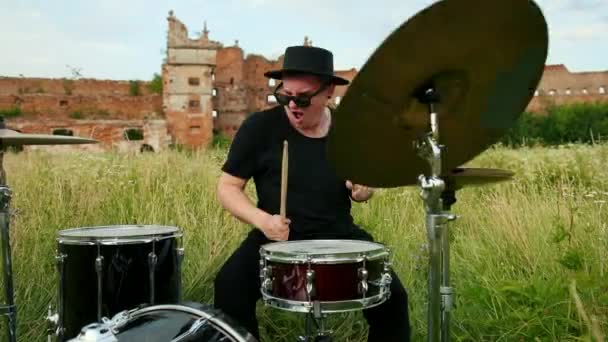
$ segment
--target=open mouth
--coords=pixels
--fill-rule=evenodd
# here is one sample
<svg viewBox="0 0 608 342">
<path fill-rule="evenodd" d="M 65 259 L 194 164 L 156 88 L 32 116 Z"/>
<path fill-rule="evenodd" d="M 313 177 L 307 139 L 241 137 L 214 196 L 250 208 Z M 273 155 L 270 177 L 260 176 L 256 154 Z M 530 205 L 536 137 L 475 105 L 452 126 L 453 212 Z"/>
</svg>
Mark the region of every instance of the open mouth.
<svg viewBox="0 0 608 342">
<path fill-rule="evenodd" d="M 301 120 L 303 118 L 304 114 L 303 112 L 297 111 L 292 111 L 292 113 L 295 119 L 297 120 Z"/>
</svg>

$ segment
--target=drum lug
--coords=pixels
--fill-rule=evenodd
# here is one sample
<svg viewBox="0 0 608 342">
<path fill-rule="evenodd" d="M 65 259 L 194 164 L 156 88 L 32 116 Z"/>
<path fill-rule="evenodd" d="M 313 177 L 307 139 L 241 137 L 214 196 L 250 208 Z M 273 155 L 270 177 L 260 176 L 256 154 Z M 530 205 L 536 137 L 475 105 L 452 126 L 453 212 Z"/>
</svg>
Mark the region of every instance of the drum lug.
<svg viewBox="0 0 608 342">
<path fill-rule="evenodd" d="M 181 267 L 184 258 L 185 252 L 184 248 L 178 248 L 176 249 L 177 255 L 177 259 L 179 267 Z"/>
<path fill-rule="evenodd" d="M 178 278 L 178 283 L 177 287 L 178 287 L 177 291 L 178 293 L 177 297 L 177 301 L 180 302 L 182 297 L 182 277 L 181 277 L 184 258 L 185 256 L 185 250 L 181 245 L 183 243 L 180 236 L 180 238 L 180 247 L 176 248 L 177 267 L 177 271 L 180 276 Z"/>
<path fill-rule="evenodd" d="M 314 280 L 315 278 L 315 271 L 311 269 L 308 269 L 306 273 L 306 290 L 309 301 L 316 295 L 315 292 Z"/>
<path fill-rule="evenodd" d="M 260 267 L 261 265 L 260 275 L 262 290 L 268 293 L 272 292 L 273 287 L 272 280 L 272 266 L 268 265 L 268 266 L 265 265 L 265 261 L 261 260 L 260 261 Z"/>
<path fill-rule="evenodd" d="M 149 278 L 150 296 L 149 301 L 152 306 L 155 302 L 155 274 L 156 266 L 158 258 L 156 254 L 154 252 L 150 252 L 148 255 L 149 271 Z"/>
<path fill-rule="evenodd" d="M 387 260 L 384 263 L 383 271 L 382 275 L 381 282 L 383 286 L 390 287 L 390 285 L 392 281 L 391 270 L 392 272 L 392 266 L 391 262 Z"/>
<path fill-rule="evenodd" d="M 368 291 L 369 286 L 368 285 L 368 271 L 364 268 L 359 268 L 358 271 L 358 276 L 360 280 L 359 284 L 358 285 L 358 293 L 364 297 L 362 298 L 365 298 Z"/>
<path fill-rule="evenodd" d="M 98 321 L 101 321 L 102 315 L 102 308 L 103 300 L 102 296 L 103 284 L 103 263 L 104 257 L 98 254 L 95 260 L 95 267 L 97 275 L 97 317 Z"/>
</svg>

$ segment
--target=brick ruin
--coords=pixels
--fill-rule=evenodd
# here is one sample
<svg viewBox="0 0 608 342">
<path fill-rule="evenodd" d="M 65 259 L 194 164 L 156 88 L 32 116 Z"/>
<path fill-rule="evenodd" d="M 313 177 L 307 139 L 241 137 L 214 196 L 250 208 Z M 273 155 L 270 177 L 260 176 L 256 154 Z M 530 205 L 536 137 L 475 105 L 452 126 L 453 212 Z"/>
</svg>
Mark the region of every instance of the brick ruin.
<svg viewBox="0 0 608 342">
<path fill-rule="evenodd" d="M 174 144 L 197 148 L 209 146 L 214 134 L 233 135 L 248 114 L 276 105 L 272 93 L 277 83 L 262 76 L 267 70 L 280 68 L 283 56 L 273 61 L 256 54 L 245 54 L 236 41 L 231 47 L 209 39 L 209 32 L 205 26 L 199 38 L 189 38 L 187 27 L 170 12 L 168 17 L 167 56 L 162 68 L 162 93 L 153 92 L 150 82 L 83 79 L 56 79 L 0 77 L 0 112 L 5 115 L 8 126 L 23 132 L 54 134 L 70 134 L 98 139 L 100 144 L 55 148 L 60 149 L 78 148 L 93 151 L 113 150 L 124 151 L 160 151 Z M 608 72 L 571 72 L 563 65 L 548 65 L 527 111 L 543 113 L 548 106 L 584 102 L 608 102 Z M 337 106 L 347 91 L 347 87 L 337 87 L 331 103 Z M 336 73 L 350 81 L 358 74 L 355 68 L 348 70 L 340 70 Z M 306 37 L 303 45 L 312 44 Z"/>
</svg>

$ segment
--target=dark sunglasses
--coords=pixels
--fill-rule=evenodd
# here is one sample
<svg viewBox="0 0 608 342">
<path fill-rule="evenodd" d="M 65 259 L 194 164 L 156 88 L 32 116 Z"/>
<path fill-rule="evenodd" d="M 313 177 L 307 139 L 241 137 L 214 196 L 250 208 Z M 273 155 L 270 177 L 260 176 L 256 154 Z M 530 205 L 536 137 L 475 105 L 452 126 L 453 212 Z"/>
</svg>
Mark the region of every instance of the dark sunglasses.
<svg viewBox="0 0 608 342">
<path fill-rule="evenodd" d="M 282 81 L 275 89 L 274 94 L 276 100 L 280 104 L 287 107 L 292 100 L 299 108 L 304 108 L 310 106 L 312 98 L 320 93 L 327 88 L 329 84 L 327 83 L 322 84 L 320 88 L 312 94 L 292 96 L 280 93 L 278 91 L 283 85 Z"/>
</svg>

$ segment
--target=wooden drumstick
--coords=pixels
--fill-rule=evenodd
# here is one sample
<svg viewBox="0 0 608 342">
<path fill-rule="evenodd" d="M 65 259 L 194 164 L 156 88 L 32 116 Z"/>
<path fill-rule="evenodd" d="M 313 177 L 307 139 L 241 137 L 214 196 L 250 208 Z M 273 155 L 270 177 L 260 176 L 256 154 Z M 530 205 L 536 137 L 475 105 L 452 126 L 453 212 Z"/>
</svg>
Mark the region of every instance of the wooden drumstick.
<svg viewBox="0 0 608 342">
<path fill-rule="evenodd" d="M 286 218 L 286 205 L 287 193 L 288 171 L 288 143 L 286 139 L 283 146 L 282 165 L 281 188 L 281 197 L 280 210 L 280 214 L 282 218 Z"/>
</svg>

